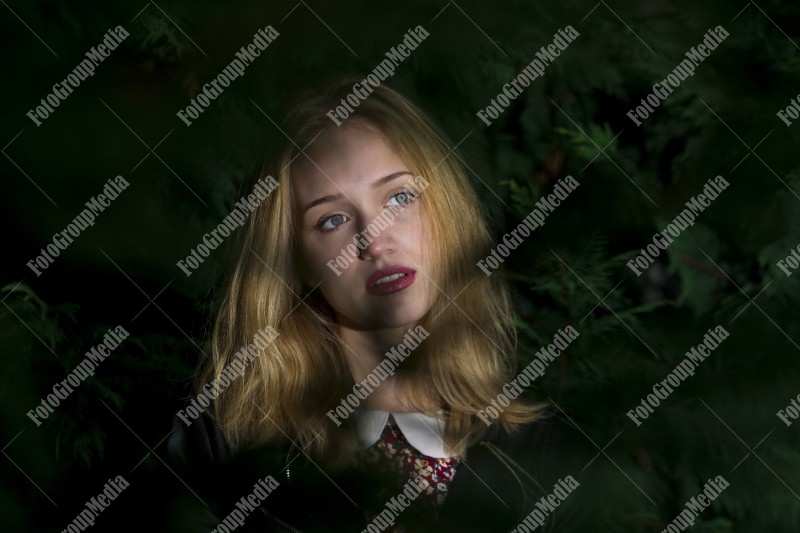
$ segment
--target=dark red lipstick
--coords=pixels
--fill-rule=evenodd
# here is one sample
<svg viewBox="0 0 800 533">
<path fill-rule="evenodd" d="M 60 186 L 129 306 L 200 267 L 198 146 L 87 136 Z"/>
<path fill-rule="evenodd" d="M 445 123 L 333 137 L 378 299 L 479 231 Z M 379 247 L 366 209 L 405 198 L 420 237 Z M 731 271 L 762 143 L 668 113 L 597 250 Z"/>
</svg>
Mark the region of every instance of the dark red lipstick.
<svg viewBox="0 0 800 533">
<path fill-rule="evenodd" d="M 416 271 L 414 269 L 399 265 L 395 265 L 374 272 L 368 279 L 366 283 L 366 289 L 370 294 L 379 295 L 383 295 L 393 293 L 404 289 L 412 285 L 415 280 Z M 384 278 L 390 278 L 388 281 Z"/>
</svg>

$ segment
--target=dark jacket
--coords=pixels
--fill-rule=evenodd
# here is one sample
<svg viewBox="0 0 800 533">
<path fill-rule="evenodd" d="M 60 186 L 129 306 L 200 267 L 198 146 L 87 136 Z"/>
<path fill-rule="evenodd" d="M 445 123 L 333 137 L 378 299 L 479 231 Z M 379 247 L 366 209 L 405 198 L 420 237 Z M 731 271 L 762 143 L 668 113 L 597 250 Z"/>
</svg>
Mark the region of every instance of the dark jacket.
<svg viewBox="0 0 800 533">
<path fill-rule="evenodd" d="M 543 420 L 522 426 L 518 433 L 510 435 L 499 431 L 471 446 L 452 480 L 436 525 L 415 526 L 411 531 L 500 532 L 511 531 L 533 511 L 538 509 L 521 531 L 603 531 L 599 501 L 601 474 L 592 460 L 599 452 L 584 434 L 557 416 L 551 416 Z M 196 493 L 196 500 L 207 520 L 201 527 L 206 531 L 211 530 L 239 505 L 246 513 L 246 523 L 236 531 L 362 531 L 366 526 L 359 503 L 373 493 L 376 481 L 346 470 L 338 472 L 326 471 L 296 448 L 265 447 L 234 454 L 230 453 L 219 430 L 204 414 L 189 426 L 177 419 L 168 444 L 170 458 L 174 469 Z M 252 493 L 256 482 L 271 474 L 280 484 L 255 510 L 249 510 L 239 499 Z M 570 475 L 580 484 L 564 498 L 566 481 Z M 560 479 L 560 490 L 553 491 Z"/>
</svg>

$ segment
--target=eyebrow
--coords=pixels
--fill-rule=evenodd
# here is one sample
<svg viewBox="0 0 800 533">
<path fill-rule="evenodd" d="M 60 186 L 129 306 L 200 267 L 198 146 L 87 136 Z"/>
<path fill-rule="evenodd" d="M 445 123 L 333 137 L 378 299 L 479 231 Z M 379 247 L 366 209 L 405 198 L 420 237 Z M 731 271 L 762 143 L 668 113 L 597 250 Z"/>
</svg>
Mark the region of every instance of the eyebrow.
<svg viewBox="0 0 800 533">
<path fill-rule="evenodd" d="M 305 205 L 303 209 L 303 213 L 316 206 L 324 203 L 331 202 L 341 199 L 343 195 L 340 193 L 333 195 L 328 195 L 314 200 Z M 410 175 L 411 171 L 401 171 L 394 173 L 378 179 L 372 184 L 372 188 L 376 189 L 398 178 L 407 174 Z"/>
</svg>

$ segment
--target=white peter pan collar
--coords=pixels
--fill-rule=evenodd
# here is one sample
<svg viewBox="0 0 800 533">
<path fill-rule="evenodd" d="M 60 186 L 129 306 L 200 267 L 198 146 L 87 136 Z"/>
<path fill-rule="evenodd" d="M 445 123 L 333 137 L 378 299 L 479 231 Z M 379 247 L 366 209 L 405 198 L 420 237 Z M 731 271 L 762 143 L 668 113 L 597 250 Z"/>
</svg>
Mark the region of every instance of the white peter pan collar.
<svg viewBox="0 0 800 533">
<path fill-rule="evenodd" d="M 392 414 L 403 435 L 410 445 L 425 455 L 438 458 L 451 457 L 446 451 L 443 441 L 445 421 L 439 418 L 435 418 L 421 413 L 391 413 L 387 411 L 373 410 L 357 410 L 353 414 L 358 434 L 358 442 L 361 449 L 366 448 L 378 441 L 387 423 L 389 414 Z"/>
</svg>

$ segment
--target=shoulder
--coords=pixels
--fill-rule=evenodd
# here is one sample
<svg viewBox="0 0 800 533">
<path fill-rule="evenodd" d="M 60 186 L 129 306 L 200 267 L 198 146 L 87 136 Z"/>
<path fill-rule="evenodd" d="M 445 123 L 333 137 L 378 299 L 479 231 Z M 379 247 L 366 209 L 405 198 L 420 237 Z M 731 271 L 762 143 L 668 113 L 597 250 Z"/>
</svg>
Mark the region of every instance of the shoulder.
<svg viewBox="0 0 800 533">
<path fill-rule="evenodd" d="M 222 432 L 211 416 L 205 412 L 188 424 L 177 415 L 173 420 L 173 429 L 167 440 L 167 459 L 170 467 L 204 506 L 200 510 L 212 516 L 208 524 L 218 524 L 243 496 L 251 494 L 259 480 L 271 475 L 276 476 L 281 472 L 285 454 L 281 446 L 269 444 L 251 447 L 235 448 L 228 444 Z"/>
<path fill-rule="evenodd" d="M 598 452 L 589 437 L 567 417 L 551 411 L 536 421 L 519 425 L 512 432 L 497 431 L 486 439 L 534 470 L 542 472 L 550 470 L 567 468 L 572 465 L 581 465 L 577 468 L 582 468 Z"/>
<path fill-rule="evenodd" d="M 237 472 L 247 472 L 257 465 L 276 468 L 285 452 L 285 446 L 271 443 L 243 447 L 239 448 L 229 445 L 220 429 L 211 416 L 205 412 L 188 424 L 178 416 L 174 418 L 172 431 L 167 441 L 167 455 L 171 464 L 178 470 L 193 478 L 200 474 L 205 481 L 214 473 L 233 475 Z"/>
<path fill-rule="evenodd" d="M 602 453 L 585 432 L 568 418 L 561 414 L 551 413 L 545 417 L 534 422 L 520 425 L 514 433 L 498 433 L 488 441 L 497 448 L 498 461 L 508 463 L 507 468 L 514 470 L 517 478 L 526 486 L 530 496 L 525 513 L 533 525 L 541 521 L 554 531 L 603 530 L 598 527 L 606 519 L 598 505 L 598 495 L 603 493 L 602 485 L 607 481 L 608 473 L 606 462 L 598 456 Z M 537 509 L 545 510 L 553 508 L 532 518 Z"/>
<path fill-rule="evenodd" d="M 171 464 L 178 469 L 186 473 L 211 468 L 225 461 L 230 455 L 230 450 L 226 443 L 222 433 L 209 415 L 202 413 L 198 418 L 193 420 L 188 424 L 177 415 L 173 418 L 172 431 L 167 440 L 167 455 Z"/>
</svg>

